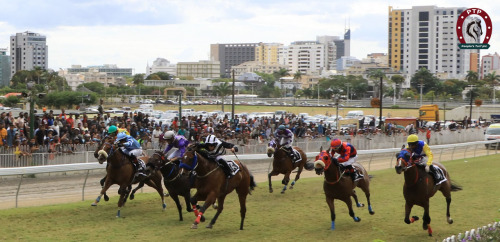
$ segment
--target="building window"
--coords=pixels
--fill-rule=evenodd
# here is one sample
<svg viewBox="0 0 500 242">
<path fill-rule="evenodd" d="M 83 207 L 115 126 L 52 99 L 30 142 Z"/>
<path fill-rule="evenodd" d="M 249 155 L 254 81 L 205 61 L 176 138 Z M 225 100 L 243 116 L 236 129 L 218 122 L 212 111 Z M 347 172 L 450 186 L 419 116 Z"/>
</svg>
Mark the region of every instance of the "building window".
<svg viewBox="0 0 500 242">
<path fill-rule="evenodd" d="M 427 11 L 422 11 L 424 12 L 419 12 L 419 21 L 429 21 L 429 12 Z"/>
</svg>

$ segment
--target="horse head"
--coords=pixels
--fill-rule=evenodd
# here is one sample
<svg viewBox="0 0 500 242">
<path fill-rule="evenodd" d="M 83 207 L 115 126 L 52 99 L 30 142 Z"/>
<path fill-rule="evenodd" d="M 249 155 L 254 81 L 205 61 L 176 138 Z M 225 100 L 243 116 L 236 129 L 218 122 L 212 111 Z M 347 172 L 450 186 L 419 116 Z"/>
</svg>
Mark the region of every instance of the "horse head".
<svg viewBox="0 0 500 242">
<path fill-rule="evenodd" d="M 164 154 L 160 151 L 156 151 L 150 156 L 147 163 L 150 166 L 154 166 L 152 167 L 156 169 L 160 169 L 168 162 L 167 158 L 166 160 Z"/>
<path fill-rule="evenodd" d="M 184 169 L 189 170 L 193 170 L 197 167 L 198 163 L 197 164 L 198 158 L 197 150 L 198 148 L 198 144 L 196 143 L 192 143 L 187 146 L 187 147 L 183 157 L 182 161 L 179 166 L 183 170 L 181 171 L 182 173 Z"/>
<path fill-rule="evenodd" d="M 403 144 L 403 146 L 399 153 L 396 154 L 397 161 L 396 164 L 395 169 L 398 174 L 400 174 L 405 171 L 410 167 L 411 167 L 411 153 Z"/>
<path fill-rule="evenodd" d="M 268 157 L 272 157 L 275 151 L 275 149 L 277 145 L 274 139 L 272 139 L 269 143 L 268 147 L 267 148 L 267 155 Z"/>
<path fill-rule="evenodd" d="M 332 161 L 332 159 L 330 155 L 330 149 L 326 150 L 322 150 L 322 146 L 320 149 L 320 152 L 316 157 L 314 164 L 315 171 L 317 175 L 322 175 L 325 170 L 328 169 Z"/>
<path fill-rule="evenodd" d="M 105 137 L 107 138 L 103 139 L 102 144 L 98 147 L 99 151 L 97 153 L 97 158 L 100 164 L 103 164 L 107 159 L 113 153 L 115 149 L 114 145 L 110 142 L 113 139 L 110 137 Z"/>
</svg>

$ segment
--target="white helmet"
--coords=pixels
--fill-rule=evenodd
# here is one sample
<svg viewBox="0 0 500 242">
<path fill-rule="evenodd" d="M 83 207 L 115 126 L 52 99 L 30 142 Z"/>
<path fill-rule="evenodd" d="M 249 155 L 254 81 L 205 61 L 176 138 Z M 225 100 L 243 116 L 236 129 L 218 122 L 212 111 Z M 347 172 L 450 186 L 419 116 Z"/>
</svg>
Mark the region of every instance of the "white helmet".
<svg viewBox="0 0 500 242">
<path fill-rule="evenodd" d="M 169 140 L 174 138 L 175 134 L 173 131 L 167 131 L 166 133 L 165 131 L 164 138 L 168 140 Z"/>
<path fill-rule="evenodd" d="M 214 144 L 218 143 L 218 140 L 216 136 L 214 135 L 208 135 L 205 140 L 205 143 L 208 144 Z"/>
</svg>

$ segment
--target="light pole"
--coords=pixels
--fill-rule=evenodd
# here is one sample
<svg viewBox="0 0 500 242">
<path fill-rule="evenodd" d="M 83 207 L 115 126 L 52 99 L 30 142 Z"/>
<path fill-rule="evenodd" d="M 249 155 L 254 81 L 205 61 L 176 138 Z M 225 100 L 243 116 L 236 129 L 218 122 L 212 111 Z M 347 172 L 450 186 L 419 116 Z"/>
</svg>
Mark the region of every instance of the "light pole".
<svg viewBox="0 0 500 242">
<path fill-rule="evenodd" d="M 232 111 L 231 122 L 234 123 L 235 105 L 235 71 L 233 68 L 232 73 Z"/>
<path fill-rule="evenodd" d="M 317 95 L 317 106 L 319 106 L 319 97 L 320 93 L 319 86 L 319 82 L 318 80 L 317 87 L 318 85 L 317 90 L 318 88 Z"/>
<path fill-rule="evenodd" d="M 472 108 L 473 92 L 473 88 L 476 86 L 474 85 L 468 85 L 470 88 L 470 112 L 469 119 L 473 120 L 472 119 Z"/>
<path fill-rule="evenodd" d="M 379 117 L 379 129 L 383 130 L 382 129 L 382 115 L 383 93 L 383 77 L 380 77 L 380 94 L 379 92 L 380 100 Z"/>
<path fill-rule="evenodd" d="M 417 86 L 420 88 L 420 106 L 422 106 L 422 95 L 424 84 L 423 86 L 423 82 L 421 79 L 421 83 Z"/>
<path fill-rule="evenodd" d="M 349 93 L 350 89 L 351 85 L 352 87 L 351 83 L 347 83 L 345 84 L 347 88 L 347 103 L 349 103 L 349 95 L 350 91 Z"/>
</svg>

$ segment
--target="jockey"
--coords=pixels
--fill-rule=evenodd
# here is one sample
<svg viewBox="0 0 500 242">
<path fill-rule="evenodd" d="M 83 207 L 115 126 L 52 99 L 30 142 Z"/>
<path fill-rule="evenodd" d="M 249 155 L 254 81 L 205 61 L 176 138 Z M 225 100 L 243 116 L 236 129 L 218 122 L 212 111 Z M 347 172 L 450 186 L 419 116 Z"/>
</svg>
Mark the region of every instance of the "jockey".
<svg viewBox="0 0 500 242">
<path fill-rule="evenodd" d="M 356 181 L 363 178 L 363 174 L 358 173 L 355 168 L 352 164 L 357 161 L 357 152 L 353 145 L 347 142 L 343 142 L 339 139 L 335 139 L 331 141 L 331 155 L 333 158 L 336 152 L 340 155 L 337 159 L 340 166 L 343 170 L 347 169 L 353 181 Z"/>
<path fill-rule="evenodd" d="M 163 136 L 165 140 L 166 140 L 168 144 L 164 151 L 164 154 L 167 154 L 171 149 L 175 147 L 177 150 L 171 153 L 168 157 L 169 160 L 174 161 L 182 158 L 184 155 L 186 147 L 189 145 L 189 141 L 183 136 L 181 135 L 177 135 L 172 131 L 166 131 Z"/>
<path fill-rule="evenodd" d="M 145 165 L 143 160 L 137 159 L 137 158 L 143 154 L 143 152 L 142 148 L 138 142 L 137 140 L 123 132 L 122 133 L 118 133 L 117 138 L 115 142 L 124 154 L 129 157 L 132 158 L 133 163 L 138 167 L 135 176 L 139 178 L 143 178 L 147 176 L 145 173 Z"/>
<path fill-rule="evenodd" d="M 275 139 L 275 143 L 278 144 L 285 149 L 285 150 L 291 157 L 294 162 L 297 158 L 292 149 L 292 144 L 294 140 L 294 136 L 293 132 L 288 129 L 282 124 L 281 126 L 280 124 L 274 134 Z"/>
<path fill-rule="evenodd" d="M 215 135 L 208 135 L 205 139 L 204 143 L 199 145 L 200 148 L 205 148 L 208 152 L 208 158 L 212 159 L 218 164 L 222 167 L 222 169 L 227 177 L 230 178 L 231 174 L 231 169 L 226 161 L 223 157 L 226 152 L 226 148 L 231 150 L 233 153 L 238 151 L 238 148 L 234 144 L 219 140 Z"/>
<path fill-rule="evenodd" d="M 109 125 L 108 131 L 108 135 L 112 136 L 116 136 L 118 134 L 118 130 L 116 126 L 115 125 L 111 125 L 110 127 Z"/>
<path fill-rule="evenodd" d="M 441 169 L 437 168 L 437 166 L 432 165 L 433 161 L 433 155 L 430 148 L 427 143 L 419 139 L 417 135 L 413 134 L 408 136 L 407 141 L 408 145 L 407 148 L 411 150 L 413 160 L 421 160 L 417 163 L 425 166 L 425 171 L 433 176 L 435 180 L 436 186 L 447 180 L 443 173 L 442 173 Z"/>
</svg>

